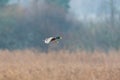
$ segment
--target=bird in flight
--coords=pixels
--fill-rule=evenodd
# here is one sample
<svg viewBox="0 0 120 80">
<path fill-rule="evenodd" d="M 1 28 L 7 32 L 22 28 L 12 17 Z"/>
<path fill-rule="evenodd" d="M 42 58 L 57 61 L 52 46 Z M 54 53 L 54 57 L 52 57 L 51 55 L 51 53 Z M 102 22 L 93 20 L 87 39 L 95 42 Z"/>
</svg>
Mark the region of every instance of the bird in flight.
<svg viewBox="0 0 120 80">
<path fill-rule="evenodd" d="M 59 36 L 57 37 L 50 37 L 45 39 L 44 42 L 47 44 L 54 42 L 57 42 L 58 44 L 58 40 L 59 40 L 63 38 Z"/>
</svg>

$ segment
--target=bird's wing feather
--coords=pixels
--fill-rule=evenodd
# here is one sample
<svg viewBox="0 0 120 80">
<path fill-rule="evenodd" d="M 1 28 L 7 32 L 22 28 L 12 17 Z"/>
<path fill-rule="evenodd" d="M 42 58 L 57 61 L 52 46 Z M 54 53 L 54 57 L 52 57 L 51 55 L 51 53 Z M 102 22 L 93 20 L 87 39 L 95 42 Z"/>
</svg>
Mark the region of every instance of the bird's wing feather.
<svg viewBox="0 0 120 80">
<path fill-rule="evenodd" d="M 45 43 L 48 44 L 50 43 L 53 38 L 54 37 L 50 37 L 50 38 L 45 39 Z"/>
</svg>

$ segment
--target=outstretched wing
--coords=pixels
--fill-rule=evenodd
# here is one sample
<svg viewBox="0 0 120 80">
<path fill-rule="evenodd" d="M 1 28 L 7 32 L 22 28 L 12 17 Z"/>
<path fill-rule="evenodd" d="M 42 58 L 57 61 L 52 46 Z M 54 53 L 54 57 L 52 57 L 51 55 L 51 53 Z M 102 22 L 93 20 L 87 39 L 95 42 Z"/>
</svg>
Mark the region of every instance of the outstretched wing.
<svg viewBox="0 0 120 80">
<path fill-rule="evenodd" d="M 53 38 L 54 37 L 50 37 L 50 38 L 45 39 L 45 43 L 48 44 L 50 43 Z"/>
</svg>

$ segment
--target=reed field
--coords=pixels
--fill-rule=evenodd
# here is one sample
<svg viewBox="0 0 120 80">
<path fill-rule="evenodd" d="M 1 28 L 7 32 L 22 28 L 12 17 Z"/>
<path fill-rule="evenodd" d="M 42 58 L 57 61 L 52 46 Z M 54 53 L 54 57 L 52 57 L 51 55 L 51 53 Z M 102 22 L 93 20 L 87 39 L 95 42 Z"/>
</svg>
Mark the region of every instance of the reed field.
<svg viewBox="0 0 120 80">
<path fill-rule="evenodd" d="M 0 50 L 0 80 L 120 80 L 120 51 L 111 51 L 108 53 L 103 52 L 101 51 L 89 52 L 81 51 L 71 52 L 63 50 L 64 51 L 60 51 L 54 52 L 56 51 L 50 51 L 47 53 L 40 52 L 35 50 L 16 50 L 12 51 L 6 50 Z"/>
</svg>

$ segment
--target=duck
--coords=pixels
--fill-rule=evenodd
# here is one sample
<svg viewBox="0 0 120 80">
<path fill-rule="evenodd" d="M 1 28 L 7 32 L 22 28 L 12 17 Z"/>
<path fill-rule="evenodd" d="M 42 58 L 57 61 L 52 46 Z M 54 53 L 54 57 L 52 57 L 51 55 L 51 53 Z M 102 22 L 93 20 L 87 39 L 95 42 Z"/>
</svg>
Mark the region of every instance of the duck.
<svg viewBox="0 0 120 80">
<path fill-rule="evenodd" d="M 50 37 L 45 39 L 44 41 L 47 45 L 48 44 L 52 42 L 59 42 L 57 41 L 63 38 L 59 36 L 55 37 Z"/>
</svg>

